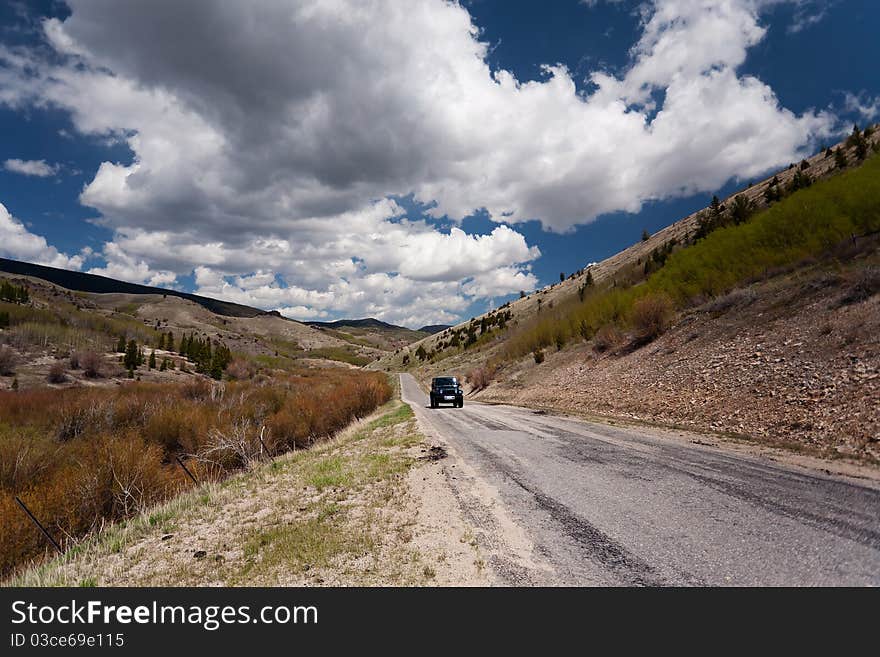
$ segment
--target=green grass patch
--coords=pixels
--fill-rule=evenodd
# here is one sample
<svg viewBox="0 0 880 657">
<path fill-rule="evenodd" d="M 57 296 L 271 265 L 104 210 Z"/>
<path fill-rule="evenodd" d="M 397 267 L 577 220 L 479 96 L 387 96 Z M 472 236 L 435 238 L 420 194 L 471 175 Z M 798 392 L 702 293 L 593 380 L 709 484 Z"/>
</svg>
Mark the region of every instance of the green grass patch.
<svg viewBox="0 0 880 657">
<path fill-rule="evenodd" d="M 320 509 L 317 516 L 267 530 L 255 532 L 246 540 L 243 550 L 245 555 L 252 560 L 250 566 L 241 573 L 241 577 L 253 576 L 254 571 L 272 571 L 278 567 L 300 572 L 314 567 L 325 568 L 331 565 L 336 558 L 348 554 L 362 554 L 372 550 L 375 542 L 368 532 L 352 530 L 345 521 L 345 515 L 334 503 Z"/>
<path fill-rule="evenodd" d="M 409 420 L 413 418 L 414 414 L 410 406 L 403 402 L 399 402 L 399 405 L 393 410 L 370 422 L 365 429 L 368 431 L 374 431 L 377 429 L 392 426 Z"/>
<path fill-rule="evenodd" d="M 334 361 L 343 362 L 360 367 L 372 362 L 372 359 L 355 353 L 350 349 L 342 347 L 323 347 L 304 352 L 303 356 L 310 358 L 321 358 Z"/>
<path fill-rule="evenodd" d="M 310 465 L 307 469 L 304 479 L 306 485 L 313 487 L 321 491 L 327 488 L 343 487 L 351 484 L 353 476 L 351 464 L 347 458 L 340 455 L 326 457 Z"/>
</svg>

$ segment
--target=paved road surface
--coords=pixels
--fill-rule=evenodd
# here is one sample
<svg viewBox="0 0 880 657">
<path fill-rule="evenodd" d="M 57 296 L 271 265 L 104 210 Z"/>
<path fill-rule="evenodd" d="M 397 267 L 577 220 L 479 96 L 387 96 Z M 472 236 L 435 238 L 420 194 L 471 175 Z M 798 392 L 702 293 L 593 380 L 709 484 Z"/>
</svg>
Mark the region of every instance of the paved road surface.
<svg viewBox="0 0 880 657">
<path fill-rule="evenodd" d="M 466 403 L 464 408 L 429 409 L 426 396 L 411 375 L 401 374 L 403 399 L 411 404 L 428 435 L 447 441 L 453 452 L 448 478 L 482 534 L 480 541 L 503 584 L 657 585 L 880 585 L 880 491 L 874 485 L 791 467 L 643 429 L 622 428 L 551 415 L 542 415 L 525 408 Z M 496 492 L 509 519 L 530 541 L 537 565 L 529 565 L 492 548 L 491 518 L 468 499 L 475 481 Z"/>
</svg>

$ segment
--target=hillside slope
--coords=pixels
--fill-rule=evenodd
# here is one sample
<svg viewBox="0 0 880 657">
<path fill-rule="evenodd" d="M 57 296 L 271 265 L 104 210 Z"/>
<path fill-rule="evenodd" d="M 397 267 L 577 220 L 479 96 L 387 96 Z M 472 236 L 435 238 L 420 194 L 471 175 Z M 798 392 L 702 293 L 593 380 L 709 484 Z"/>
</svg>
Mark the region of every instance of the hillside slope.
<svg viewBox="0 0 880 657">
<path fill-rule="evenodd" d="M 385 351 L 393 351 L 426 337 L 430 332 L 413 330 L 405 327 L 390 324 L 374 318 L 344 319 L 331 322 L 307 322 L 308 325 L 347 342 L 357 345 L 372 347 Z"/>
<path fill-rule="evenodd" d="M 236 317 L 253 317 L 265 314 L 270 314 L 280 317 L 277 312 L 269 312 L 243 305 L 170 289 L 142 285 L 114 279 L 98 275 L 62 269 L 4 258 L 0 258 L 0 273 L 30 277 L 46 281 L 72 291 L 106 294 L 119 293 L 134 295 L 156 295 L 177 297 L 197 303 L 215 314 Z"/>
<path fill-rule="evenodd" d="M 0 389 L 42 387 L 101 386 L 112 385 L 128 377 L 117 349 L 118 339 L 134 340 L 147 357 L 154 352 L 157 359 L 156 368 L 140 367 L 135 374 L 144 381 L 167 382 L 181 380 L 193 375 L 196 364 L 179 352 L 180 340 L 188 335 L 228 348 L 236 359 L 252 362 L 252 367 L 288 369 L 292 367 L 360 367 L 387 352 L 371 344 L 355 344 L 298 322 L 269 313 L 240 316 L 214 313 L 201 303 L 176 295 L 119 292 L 95 293 L 70 290 L 40 278 L 0 272 L 0 282 L 29 292 L 27 303 L 15 303 L 0 299 Z M 100 372 L 96 375 L 87 374 L 77 361 L 79 356 L 96 354 Z M 170 333 L 175 347 L 169 351 L 164 343 Z M 56 380 L 49 381 L 53 366 L 57 371 Z M 170 367 L 161 368 L 164 359 Z"/>
<path fill-rule="evenodd" d="M 445 372 L 466 378 L 470 398 L 714 431 L 810 451 L 828 457 L 848 457 L 880 464 L 880 249 L 880 155 L 857 167 L 854 144 L 841 143 L 850 164 L 838 177 L 834 156 L 819 154 L 802 166 L 776 174 L 783 190 L 803 170 L 818 180 L 807 189 L 789 189 L 771 204 L 764 197 L 775 177 L 748 188 L 755 209 L 741 222 L 729 219 L 736 198 L 725 199 L 719 227 L 705 229 L 712 210 L 700 211 L 572 278 L 439 335 L 424 340 L 373 366 L 409 370 L 423 381 Z M 876 151 L 879 135 L 875 130 L 866 143 Z"/>
<path fill-rule="evenodd" d="M 679 248 L 699 230 L 700 223 L 709 211 L 708 206 L 677 221 L 616 254 L 573 273 L 564 281 L 547 286 L 507 304 L 505 309 L 511 316 L 508 326 L 521 325 L 533 319 L 544 309 L 551 308 L 572 299 L 590 278 L 594 286 L 622 284 L 638 279 L 643 263 L 651 258 L 653 252 L 662 250 L 671 243 Z M 753 204 L 755 210 L 762 210 L 770 205 L 765 195 L 777 180 L 782 189 L 790 185 L 795 177 L 801 173 L 800 165 L 793 165 L 721 200 L 724 206 L 731 207 L 734 197 L 741 195 Z M 429 353 L 437 351 L 440 344 L 448 339 L 451 331 L 466 329 L 471 321 L 478 322 L 498 312 L 490 311 L 409 345 L 409 349 L 383 358 L 373 366 L 388 370 L 405 368 L 402 358 L 422 347 Z M 840 173 L 834 157 L 829 152 L 840 151 L 850 164 L 857 162 L 856 147 L 845 140 L 806 159 L 807 172 L 813 180 L 823 180 Z M 869 150 L 877 148 L 880 143 L 880 129 L 873 125 L 873 134 L 866 140 Z M 468 358 L 475 365 L 480 358 Z"/>
</svg>

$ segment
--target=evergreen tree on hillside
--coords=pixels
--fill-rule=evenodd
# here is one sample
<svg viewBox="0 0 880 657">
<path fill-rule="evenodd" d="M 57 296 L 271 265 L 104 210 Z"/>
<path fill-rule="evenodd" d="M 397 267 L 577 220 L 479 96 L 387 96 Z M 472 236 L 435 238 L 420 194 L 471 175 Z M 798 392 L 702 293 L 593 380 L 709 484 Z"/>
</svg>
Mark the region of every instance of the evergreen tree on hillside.
<svg viewBox="0 0 880 657">
<path fill-rule="evenodd" d="M 749 198 L 742 194 L 738 194 L 734 199 L 731 208 L 731 217 L 734 223 L 738 225 L 748 220 L 755 211 L 754 204 Z"/>
<path fill-rule="evenodd" d="M 764 192 L 765 201 L 769 204 L 782 199 L 783 195 L 780 181 L 778 176 L 774 176 L 770 183 L 768 185 Z"/>
<path fill-rule="evenodd" d="M 125 354 L 126 350 L 126 345 L 125 336 L 120 336 L 117 345 L 116 352 Z"/>
<path fill-rule="evenodd" d="M 29 303 L 29 293 L 26 286 L 17 286 L 12 284 L 7 281 L 3 281 L 0 285 L 0 301 L 5 301 L 17 304 L 25 304 Z"/>
<path fill-rule="evenodd" d="M 139 366 L 139 352 L 137 343 L 132 339 L 127 344 L 123 361 L 124 367 L 131 372 Z"/>
<path fill-rule="evenodd" d="M 792 193 L 800 189 L 803 189 L 810 186 L 813 182 L 811 177 L 806 173 L 800 170 L 798 170 L 795 174 L 790 183 L 788 189 L 789 193 Z"/>
<path fill-rule="evenodd" d="M 151 370 L 156 368 L 156 363 L 155 350 L 151 350 L 151 351 L 148 362 L 148 368 Z"/>
</svg>

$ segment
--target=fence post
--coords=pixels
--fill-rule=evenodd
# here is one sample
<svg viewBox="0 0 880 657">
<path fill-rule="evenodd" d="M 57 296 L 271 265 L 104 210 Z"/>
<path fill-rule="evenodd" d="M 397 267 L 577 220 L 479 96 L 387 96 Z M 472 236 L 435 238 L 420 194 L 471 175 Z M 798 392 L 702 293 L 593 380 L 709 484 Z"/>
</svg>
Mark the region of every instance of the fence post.
<svg viewBox="0 0 880 657">
<path fill-rule="evenodd" d="M 265 428 L 265 424 L 261 429 L 259 437 L 259 441 L 261 445 L 261 449 L 265 451 L 267 455 L 271 456 L 268 449 L 263 440 L 263 436 Z"/>
<path fill-rule="evenodd" d="M 192 473 L 185 465 L 179 456 L 175 456 L 176 461 L 180 466 L 186 473 L 193 482 L 194 484 L 198 485 L 198 482 Z"/>
<path fill-rule="evenodd" d="M 14 499 L 31 520 L 39 529 L 45 537 L 53 546 L 57 550 L 59 554 L 63 555 L 64 551 L 61 547 L 49 533 L 46 529 L 31 512 L 21 499 L 16 495 Z"/>
</svg>

